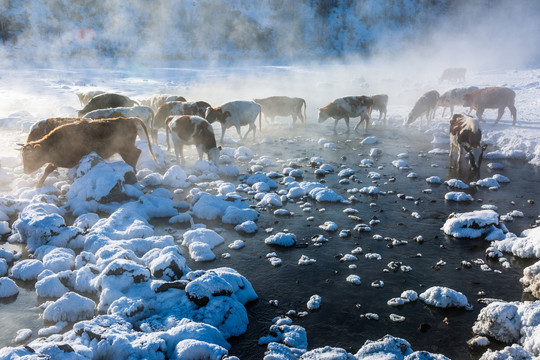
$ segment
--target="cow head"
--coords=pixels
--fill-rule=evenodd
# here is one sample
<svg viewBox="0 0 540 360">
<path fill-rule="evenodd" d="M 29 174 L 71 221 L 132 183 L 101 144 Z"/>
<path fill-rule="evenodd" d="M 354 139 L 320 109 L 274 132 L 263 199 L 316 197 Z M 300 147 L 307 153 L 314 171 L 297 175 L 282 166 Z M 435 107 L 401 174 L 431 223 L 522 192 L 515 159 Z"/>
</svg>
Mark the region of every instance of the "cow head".
<svg viewBox="0 0 540 360">
<path fill-rule="evenodd" d="M 21 153 L 23 164 L 25 174 L 29 174 L 34 172 L 43 166 L 46 162 L 43 155 L 43 150 L 40 144 L 29 143 L 25 145 L 21 148 Z"/>
<path fill-rule="evenodd" d="M 318 112 L 318 123 L 321 123 L 328 119 L 330 116 L 327 109 L 325 108 L 320 108 Z"/>
<path fill-rule="evenodd" d="M 466 107 L 472 107 L 473 97 L 471 93 L 466 93 L 465 95 L 464 93 L 462 100 L 463 98 L 463 106 Z"/>
<path fill-rule="evenodd" d="M 417 117 L 416 114 L 412 111 L 408 114 L 406 122 L 404 125 L 407 126 L 416 120 Z"/>
<path fill-rule="evenodd" d="M 205 119 L 210 123 L 214 123 L 212 122 L 218 121 L 222 124 L 226 122 L 227 117 L 231 116 L 230 112 L 228 111 L 223 112 L 222 108 L 220 107 L 215 108 L 209 107 L 206 110 L 205 115 Z"/>
<path fill-rule="evenodd" d="M 472 170 L 476 170 L 479 169 L 483 159 L 483 155 L 484 151 L 487 147 L 487 144 L 484 144 L 478 147 L 473 148 L 471 147 L 467 144 L 463 144 L 463 146 L 464 150 L 468 153 L 469 157 L 469 163 Z"/>
<path fill-rule="evenodd" d="M 221 146 L 219 147 L 215 147 L 211 148 L 208 152 L 208 156 L 209 160 L 213 161 L 215 165 L 219 165 L 218 164 L 220 158 L 220 154 Z"/>
</svg>

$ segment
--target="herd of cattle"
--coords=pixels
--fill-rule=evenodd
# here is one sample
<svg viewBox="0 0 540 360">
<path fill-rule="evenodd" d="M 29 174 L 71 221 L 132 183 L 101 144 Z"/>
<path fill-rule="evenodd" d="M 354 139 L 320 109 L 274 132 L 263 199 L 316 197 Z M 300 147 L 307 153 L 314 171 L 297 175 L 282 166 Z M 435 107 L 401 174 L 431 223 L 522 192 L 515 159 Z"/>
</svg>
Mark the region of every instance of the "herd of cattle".
<svg viewBox="0 0 540 360">
<path fill-rule="evenodd" d="M 58 167 L 69 168 L 75 166 L 84 155 L 95 152 L 105 159 L 117 153 L 134 169 L 141 152 L 135 145 L 137 135 L 147 140 L 150 153 L 157 165 L 151 145 L 158 142 L 157 132 L 161 129 L 166 129 L 167 150 L 171 149 L 168 138 L 172 139 L 177 162 L 184 164 L 183 145 L 195 144 L 200 160 L 206 152 L 209 159 L 217 163 L 219 152 L 212 124 L 217 121 L 221 124 L 221 142 L 223 142 L 226 129 L 234 126 L 240 138 L 245 139 L 251 131 L 255 139 L 257 117 L 260 131 L 262 114 L 273 121 L 276 116 L 291 116 L 294 124 L 298 121 L 306 123 L 306 102 L 302 98 L 275 96 L 252 101 L 242 100 L 232 101 L 215 108 L 203 101 L 188 102 L 184 97 L 172 95 L 156 95 L 138 102 L 123 95 L 94 91 L 78 95 L 82 108 L 76 118 L 51 118 L 39 121 L 30 130 L 26 142 L 21 149 L 25 173 L 31 173 L 48 164 L 37 186 L 42 186 L 47 176 Z M 497 108 L 499 112 L 494 125 L 498 123 L 506 106 L 510 109 L 514 126 L 516 122 L 515 92 L 505 87 L 489 87 L 481 89 L 469 87 L 449 90 L 441 95 L 435 90 L 428 91 L 419 98 L 408 115 L 405 126 L 424 116 L 428 123 L 433 119 L 436 109 L 442 106 L 444 115 L 446 108 L 450 108 L 451 158 L 455 149 L 458 148 L 458 165 L 463 151 L 469 154 L 471 168 L 479 168 L 485 146 L 480 143 L 481 133 L 479 122 L 485 109 Z M 344 119 L 348 132 L 350 118 L 361 118 L 354 128 L 355 132 L 363 121 L 366 132 L 374 109 L 379 112 L 379 120 L 383 119 L 385 129 L 388 97 L 385 93 L 371 96 L 349 96 L 336 99 L 318 110 L 318 123 L 334 118 L 334 133 L 339 120 Z M 458 104 L 476 110 L 477 120 L 465 114 L 454 114 L 454 108 Z M 249 126 L 247 131 L 242 137 L 241 126 Z"/>
</svg>

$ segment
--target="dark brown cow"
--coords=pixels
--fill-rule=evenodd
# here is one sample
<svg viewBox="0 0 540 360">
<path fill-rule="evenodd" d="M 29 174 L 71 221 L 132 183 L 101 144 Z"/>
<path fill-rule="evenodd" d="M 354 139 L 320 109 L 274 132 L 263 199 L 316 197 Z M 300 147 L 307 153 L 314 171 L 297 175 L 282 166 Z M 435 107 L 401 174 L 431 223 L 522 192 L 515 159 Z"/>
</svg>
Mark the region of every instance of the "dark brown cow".
<svg viewBox="0 0 540 360">
<path fill-rule="evenodd" d="M 421 116 L 425 115 L 427 123 L 428 125 L 433 118 L 437 107 L 439 97 L 439 93 L 435 90 L 430 90 L 422 95 L 416 102 L 413 108 L 409 113 L 407 119 L 406 125 L 408 125 L 415 121 L 419 117 L 421 122 Z"/>
<path fill-rule="evenodd" d="M 276 116 L 280 116 L 284 117 L 291 116 L 293 121 L 294 126 L 298 117 L 302 123 L 306 123 L 306 103 L 304 99 L 295 97 L 279 96 L 270 97 L 253 100 L 261 106 L 261 110 L 265 117 L 266 118 L 270 118 L 273 123 Z M 302 106 L 305 112 L 302 115 Z"/>
<path fill-rule="evenodd" d="M 454 114 L 450 121 L 450 142 L 451 146 L 450 153 L 450 158 L 452 159 L 454 150 L 458 149 L 458 166 L 460 162 L 463 150 L 469 154 L 469 161 L 471 169 L 475 170 L 480 168 L 483 157 L 483 153 L 487 146 L 486 144 L 481 145 L 481 139 L 482 135 L 478 120 L 464 114 Z"/>
<path fill-rule="evenodd" d="M 335 120 L 334 127 L 334 132 L 336 132 L 336 127 L 337 123 L 340 119 L 344 119 L 346 123 L 348 132 L 350 131 L 349 122 L 350 118 L 361 117 L 360 120 L 354 128 L 355 132 L 363 120 L 365 123 L 365 131 L 367 131 L 371 109 L 373 102 L 372 98 L 368 96 L 349 96 L 336 99 L 326 106 L 319 109 L 318 118 L 318 122 L 321 123 L 331 117 Z"/>
<path fill-rule="evenodd" d="M 104 91 L 94 90 L 96 91 L 90 91 L 83 93 L 76 93 L 76 94 L 78 97 L 80 102 L 83 107 L 87 105 L 90 100 L 97 95 L 105 93 Z"/>
<path fill-rule="evenodd" d="M 372 95 L 371 97 L 373 101 L 373 103 L 371 111 L 376 110 L 379 111 L 379 116 L 378 120 L 380 120 L 382 116 L 383 113 L 384 115 L 384 128 L 386 128 L 386 119 L 387 111 L 388 99 L 389 99 L 388 95 L 384 94 L 380 94 L 376 95 Z M 371 117 L 371 112 L 370 113 L 370 119 Z"/>
<path fill-rule="evenodd" d="M 203 153 L 207 153 L 208 159 L 218 164 L 220 150 L 216 145 L 215 134 L 212 126 L 208 121 L 201 117 L 194 115 L 183 115 L 179 116 L 169 116 L 166 121 L 167 147 L 169 150 L 169 130 L 171 133 L 171 137 L 173 141 L 177 163 L 180 164 L 179 159 L 179 153 L 181 157 L 181 164 L 185 163 L 183 152 L 183 146 L 186 144 L 194 144 L 198 150 L 199 160 L 203 160 Z"/>
<path fill-rule="evenodd" d="M 132 100 L 125 96 L 117 94 L 111 93 L 100 94 L 93 97 L 83 109 L 78 112 L 78 116 L 82 117 L 89 112 L 94 110 L 101 109 L 123 107 L 129 107 L 134 106 L 139 104 L 136 101 Z"/>
<path fill-rule="evenodd" d="M 197 115 L 201 117 L 205 116 L 206 109 L 211 105 L 203 101 L 190 102 L 178 101 L 171 101 L 163 104 L 159 107 L 154 117 L 154 120 L 152 124 L 152 137 L 157 145 L 157 131 L 162 128 L 166 128 L 166 120 L 169 116 L 178 115 Z"/>
<path fill-rule="evenodd" d="M 152 150 L 148 136 L 148 132 L 143 122 L 138 118 L 115 118 L 89 121 L 83 120 L 58 127 L 39 140 L 26 143 L 21 150 L 24 170 L 28 174 L 40 169 L 44 164 L 48 164 L 36 187 L 41 187 L 48 175 L 58 167 L 69 168 L 76 166 L 84 155 L 95 152 L 103 158 L 108 158 L 117 153 L 136 171 L 136 164 L 141 152 L 135 145 L 137 134 L 137 125 L 141 126 L 145 131 L 148 142 L 148 147 L 153 160 L 159 165 Z"/>
<path fill-rule="evenodd" d="M 512 126 L 516 124 L 517 112 L 515 106 L 515 92 L 509 88 L 503 87 L 486 87 L 488 88 L 479 89 L 463 95 L 464 106 L 468 106 L 476 110 L 476 114 L 479 120 L 483 122 L 482 115 L 485 109 L 498 108 L 498 115 L 496 120 L 493 125 L 497 125 L 503 115 L 505 107 L 508 107 L 511 113 L 513 120 Z"/>
<path fill-rule="evenodd" d="M 37 122 L 31 127 L 28 135 L 27 136 L 26 143 L 38 140 L 48 134 L 53 130 L 58 127 L 66 124 L 76 122 L 81 120 L 81 118 L 69 118 L 57 117 L 55 118 L 49 118 L 41 120 Z"/>
<path fill-rule="evenodd" d="M 443 72 L 440 78 L 439 79 L 439 84 L 443 83 L 444 81 L 453 82 L 465 82 L 466 68 L 448 68 L 443 71 Z"/>
</svg>

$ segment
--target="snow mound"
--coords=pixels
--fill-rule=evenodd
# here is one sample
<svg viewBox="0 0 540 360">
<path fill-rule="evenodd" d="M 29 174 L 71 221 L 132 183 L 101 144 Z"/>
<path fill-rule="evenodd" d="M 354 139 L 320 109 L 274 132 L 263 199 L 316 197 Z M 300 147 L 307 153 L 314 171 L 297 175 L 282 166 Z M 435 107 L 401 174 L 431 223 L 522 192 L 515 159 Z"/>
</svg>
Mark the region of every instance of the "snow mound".
<svg viewBox="0 0 540 360">
<path fill-rule="evenodd" d="M 467 310 L 472 310 L 472 306 L 468 302 L 466 296 L 459 292 L 452 289 L 445 287 L 435 286 L 428 289 L 424 292 L 419 295 L 420 300 L 429 305 L 442 308 L 455 307 L 459 307 L 464 308 Z"/>
</svg>

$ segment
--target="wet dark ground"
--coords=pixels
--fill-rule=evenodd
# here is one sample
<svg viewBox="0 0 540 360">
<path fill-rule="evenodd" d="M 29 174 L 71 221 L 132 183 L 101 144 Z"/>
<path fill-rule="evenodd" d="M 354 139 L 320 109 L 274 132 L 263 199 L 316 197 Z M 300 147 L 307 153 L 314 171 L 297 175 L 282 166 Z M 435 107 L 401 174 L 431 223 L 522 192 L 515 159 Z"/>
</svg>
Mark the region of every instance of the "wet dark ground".
<svg viewBox="0 0 540 360">
<path fill-rule="evenodd" d="M 475 359 L 481 355 L 469 352 L 466 341 L 473 336 L 471 328 L 483 304 L 476 300 L 483 298 L 496 298 L 509 301 L 529 299 L 519 282 L 523 268 L 534 262 L 507 256 L 513 268 L 504 270 L 497 260 L 485 260 L 485 249 L 490 245 L 486 240 L 457 239 L 445 236 L 440 229 L 450 213 L 478 210 L 482 204 L 496 205 L 501 215 L 513 210 L 521 210 L 525 216 L 505 224 L 509 230 L 518 234 L 536 223 L 540 201 L 535 192 L 538 186 L 539 170 L 523 162 L 495 160 L 505 165 L 503 170 L 491 171 L 486 167 L 488 160 L 482 165 L 480 179 L 499 173 L 510 178 L 511 182 L 494 191 L 483 188 L 464 190 L 475 198 L 471 203 L 446 202 L 443 195 L 449 191 L 460 191 L 443 185 L 428 185 L 424 178 L 437 175 L 443 180 L 459 178 L 467 182 L 479 175 L 449 168 L 448 155 L 432 155 L 427 152 L 434 147 L 448 148 L 447 144 L 432 146 L 432 137 L 413 129 L 372 129 L 369 135 L 377 136 L 382 142 L 374 145 L 361 145 L 362 134 L 331 134 L 331 124 L 325 127 L 309 126 L 310 134 L 303 127 L 282 129 L 270 144 L 247 144 L 258 156 L 267 155 L 274 159 L 295 159 L 304 173 L 303 181 L 322 181 L 345 198 L 349 197 L 348 189 L 374 185 L 387 194 L 375 196 L 355 194 L 360 201 L 347 205 L 336 203 L 318 203 L 311 199 L 312 211 L 306 214 L 296 202 L 289 202 L 284 207 L 295 214 L 290 217 L 273 216 L 273 209 L 260 209 L 259 231 L 252 235 L 241 235 L 226 223 L 202 221 L 212 228 L 220 228 L 226 243 L 213 249 L 219 259 L 208 263 L 195 263 L 187 257 L 188 265 L 193 269 L 207 269 L 225 266 L 234 268 L 249 280 L 260 298 L 246 306 L 250 325 L 245 335 L 228 340 L 233 345 L 229 353 L 243 359 L 261 359 L 267 347 L 258 345 L 258 338 L 267 335 L 273 318 L 292 310 L 298 312 L 307 311 L 306 303 L 313 294 L 322 296 L 321 309 L 304 317 L 293 317 L 294 324 L 305 327 L 308 337 L 308 349 L 326 346 L 341 347 L 354 354 L 368 340 L 376 340 L 387 334 L 403 338 L 410 342 L 413 349 L 441 353 L 453 359 Z M 40 311 L 33 286 L 19 282 L 21 292 L 16 300 L 0 303 L 0 320 L 12 325 L 0 332 L 1 346 L 9 346 L 15 330 L 25 327 L 34 328 L 34 339 L 42 321 L 37 318 Z M 465 294 L 474 309 L 470 311 L 459 309 L 438 309 L 418 301 L 396 308 L 386 305 L 388 300 L 411 288 L 419 293 L 434 285 L 446 286 Z M 264 245 L 265 228 L 273 228 L 273 234 L 286 229 L 296 235 L 299 243 L 309 244 L 304 248 L 281 248 Z M 359 223 L 342 212 L 347 207 L 356 208 L 363 224 L 375 217 L 381 221 L 369 233 L 353 232 L 351 237 L 343 239 L 338 236 L 339 230 L 352 229 Z M 321 179 L 315 177 L 308 159 L 317 155 L 337 170 Z M 367 260 L 361 254 L 356 262 L 339 262 L 340 255 L 349 253 L 359 245 L 365 253 L 374 252 L 382 255 L 382 260 Z M 482 272 L 478 264 L 469 269 L 460 268 L 461 260 L 484 259 L 492 269 L 502 273 Z M 360 160 L 368 158 L 371 147 L 381 148 L 382 156 L 374 160 L 373 167 L 360 167 Z M 339 169 L 351 167 L 357 179 L 346 185 L 339 184 Z M 392 260 L 413 268 L 410 272 L 382 272 Z M 410 153 L 405 160 L 412 169 L 400 170 L 391 165 L 397 154 Z M 406 245 L 390 247 L 389 241 L 372 239 L 374 234 L 409 241 Z M 329 220 L 336 222 L 340 229 L 329 234 L 317 227 Z M 283 262 L 280 267 L 273 267 L 265 256 L 270 252 L 276 252 Z M 329 241 L 320 247 L 313 246 L 311 236 L 323 234 Z M 166 221 L 155 220 L 156 234 L 166 233 L 169 226 Z M 337 150 L 324 149 L 318 141 L 321 136 L 337 145 Z M 359 275 L 363 283 L 359 286 L 351 285 L 344 280 L 351 274 Z M 246 246 L 238 251 L 226 247 L 237 239 L 245 240 Z M 302 254 L 317 262 L 306 266 L 297 265 Z M 407 317 L 404 322 L 396 323 L 389 321 L 390 313 Z M 381 317 L 378 321 L 360 318 L 366 312 L 376 313 Z M 366 176 L 371 170 L 381 174 L 381 179 L 374 181 Z M 263 169 L 281 173 L 282 163 Z M 384 288 L 373 288 L 370 283 L 377 280 L 384 281 Z M 238 164 L 241 173 L 246 173 L 251 164 Z M 252 195 L 243 194 L 251 205 L 257 204 Z M 416 198 L 412 200 L 399 199 L 398 193 Z M 423 217 L 417 220 L 410 215 L 415 210 Z M 420 234 L 425 241 L 421 244 L 413 240 Z M 406 178 L 410 172 L 416 172 L 418 179 Z M 271 306 L 268 300 L 279 300 L 278 307 Z M 232 254 L 228 260 L 219 256 L 226 252 Z M 282 155 L 273 155 L 276 148 L 282 151 Z M 433 189 L 431 194 L 424 193 L 423 189 Z M 429 329 L 419 332 L 420 324 Z M 357 264 L 357 269 L 349 269 L 350 264 Z M 435 266 L 442 259 L 446 265 Z"/>
<path fill-rule="evenodd" d="M 252 236 L 243 236 L 224 224 L 210 224 L 223 228 L 224 245 L 213 250 L 217 254 L 228 252 L 232 257 L 205 264 L 190 263 L 191 268 L 231 266 L 249 279 L 259 296 L 258 301 L 247 305 L 250 326 L 244 335 L 230 340 L 232 347 L 229 354 L 245 359 L 261 359 L 267 347 L 258 345 L 258 338 L 267 335 L 272 319 L 289 311 L 307 311 L 306 303 L 315 293 L 322 297 L 321 309 L 292 321 L 306 329 L 308 336 L 308 349 L 326 346 L 341 347 L 354 354 L 368 340 L 376 340 L 387 334 L 403 338 L 410 342 L 413 349 L 441 353 L 453 359 L 477 359 L 480 354 L 470 352 L 466 343 L 473 335 L 471 328 L 481 308 L 485 306 L 477 301 L 482 298 L 495 298 L 510 301 L 529 299 L 519 282 L 523 268 L 534 262 L 508 256 L 513 268 L 504 270 L 497 260 L 487 260 L 484 253 L 490 242 L 480 239 L 457 239 L 446 236 L 440 229 L 450 213 L 478 210 L 484 204 L 496 205 L 501 215 L 515 209 L 523 212 L 525 216 L 505 224 L 509 230 L 518 234 L 535 222 L 539 213 L 538 201 L 531 205 L 528 201 L 536 198 L 535 190 L 538 186 L 539 170 L 523 162 L 495 160 L 505 165 L 504 170 L 490 171 L 485 160 L 480 173 L 480 179 L 499 173 L 512 179 L 497 191 L 474 187 L 467 190 L 475 199 L 471 204 L 445 201 L 444 196 L 447 191 L 461 191 L 442 185 L 428 185 L 425 178 L 438 175 L 442 181 L 458 177 L 467 183 L 479 176 L 464 170 L 450 169 L 448 155 L 433 155 L 426 153 L 434 147 L 448 148 L 447 144 L 431 145 L 432 137 L 415 130 L 374 130 L 369 134 L 377 137 L 383 142 L 372 145 L 360 145 L 361 135 L 332 134 L 330 128 L 320 128 L 318 135 L 302 136 L 302 130 L 295 130 L 295 136 L 278 139 L 272 144 L 249 146 L 259 155 L 272 154 L 273 149 L 280 148 L 284 160 L 318 156 L 335 167 L 336 172 L 324 177 L 325 184 L 347 199 L 347 189 L 375 185 L 382 191 L 395 193 L 375 196 L 355 194 L 361 200 L 350 205 L 310 201 L 313 205 L 311 212 L 305 214 L 297 203 L 288 203 L 283 207 L 296 214 L 291 217 L 275 217 L 272 210 L 262 211 L 258 221 L 259 231 Z M 417 301 L 395 309 L 385 303 L 410 288 L 420 293 L 432 286 L 447 286 L 466 295 L 474 310 L 436 308 Z M 286 229 L 296 235 L 299 243 L 308 243 L 307 248 L 281 248 L 264 245 L 265 228 L 273 228 L 272 234 Z M 348 206 L 357 209 L 365 224 L 375 216 L 381 222 L 366 233 L 353 232 L 350 238 L 338 238 L 339 230 L 354 228 L 357 223 L 341 211 Z M 339 262 L 340 255 L 349 253 L 359 245 L 366 252 L 375 252 L 382 255 L 382 260 L 366 260 L 362 254 L 356 262 Z M 461 267 L 461 260 L 478 259 L 484 259 L 490 267 L 502 273 L 483 272 L 478 264 L 467 270 Z M 355 169 L 358 180 L 342 186 L 337 175 L 342 166 Z M 363 168 L 359 166 L 361 160 L 367 158 L 372 147 L 380 148 L 384 154 L 374 161 L 373 167 Z M 399 170 L 391 165 L 397 154 L 409 152 L 407 162 L 412 170 Z M 413 267 L 411 272 L 382 272 L 392 260 Z M 297 161 L 304 172 L 304 181 L 318 181 L 307 161 Z M 372 239 L 374 234 L 409 241 L 406 245 L 389 247 L 389 241 Z M 330 219 L 340 227 L 336 233 L 328 233 L 317 227 Z M 272 267 L 266 257 L 268 252 L 276 252 L 283 262 L 280 267 Z M 312 246 L 311 236 L 323 234 L 329 241 L 321 247 Z M 328 150 L 316 142 L 321 136 L 339 146 L 337 150 Z M 225 246 L 237 239 L 243 239 L 247 245 L 242 250 L 231 250 Z M 363 283 L 359 286 L 348 284 L 345 279 L 351 274 L 359 275 Z M 298 266 L 298 260 L 303 254 L 317 262 L 306 266 Z M 403 323 L 393 323 L 388 317 L 393 313 L 407 317 Z M 381 317 L 377 322 L 359 316 L 368 312 L 376 313 Z M 366 176 L 372 170 L 383 175 L 377 182 Z M 384 281 L 384 288 L 373 288 L 370 283 L 377 280 Z M 416 201 L 397 198 L 399 193 L 414 197 Z M 410 171 L 417 173 L 418 179 L 406 178 Z M 423 244 L 413 241 L 417 235 L 423 235 Z M 279 300 L 279 306 L 273 308 L 268 301 Z M 282 166 L 263 169 L 281 172 Z M 413 211 L 420 213 L 421 219 L 411 217 Z M 357 264 L 357 269 L 348 269 L 349 264 Z M 431 194 L 422 193 L 424 189 L 433 189 Z M 306 221 L 308 216 L 315 216 L 315 221 Z M 442 259 L 447 265 L 435 266 Z M 419 331 L 421 324 L 429 330 Z M 258 202 L 249 196 L 252 205 Z"/>
</svg>

